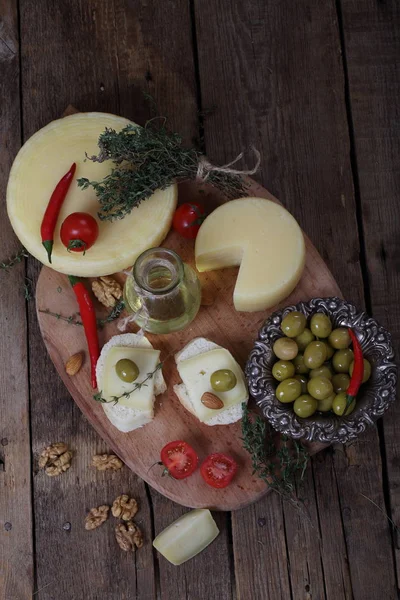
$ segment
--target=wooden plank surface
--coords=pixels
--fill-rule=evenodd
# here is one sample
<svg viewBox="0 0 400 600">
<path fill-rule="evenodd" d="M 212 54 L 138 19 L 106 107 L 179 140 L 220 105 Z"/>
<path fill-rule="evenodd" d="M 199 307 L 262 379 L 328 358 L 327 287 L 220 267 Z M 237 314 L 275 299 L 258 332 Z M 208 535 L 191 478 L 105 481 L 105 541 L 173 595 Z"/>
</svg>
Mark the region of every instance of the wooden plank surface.
<svg viewBox="0 0 400 600">
<path fill-rule="evenodd" d="M 340 35 L 336 2 L 280 2 L 255 0 L 245 3 L 222 0 L 217 4 L 197 0 L 195 4 L 202 105 L 216 107 L 204 122 L 206 151 L 210 159 L 218 163 L 227 162 L 244 148 L 254 144 L 262 153 L 261 181 L 282 200 L 317 244 L 322 256 L 326 259 L 346 297 L 360 306 L 364 304 L 351 165 Z M 383 501 L 378 434 L 373 430 L 366 435 L 368 451 L 362 443 L 358 447 L 358 465 L 365 459 L 370 463 L 370 469 L 350 469 L 341 462 L 340 455 L 333 454 L 335 469 L 319 470 L 316 490 L 311 477 L 304 482 L 303 493 L 317 508 L 328 504 L 333 474 L 343 499 L 343 505 L 336 501 L 331 506 L 332 520 L 339 524 L 346 515 L 346 526 L 336 531 L 339 547 L 345 549 L 348 543 L 352 554 L 350 573 L 355 598 L 377 597 L 384 590 L 389 598 L 393 592 L 392 550 L 387 528 L 379 517 L 367 530 L 359 514 L 347 509 L 361 491 Z M 286 531 L 286 550 L 278 545 L 278 561 L 290 561 L 289 588 L 284 593 L 289 597 L 336 598 L 337 589 L 343 589 L 343 598 L 351 594 L 345 554 L 332 561 L 323 560 L 329 580 L 329 590 L 324 587 L 325 572 L 315 564 L 317 528 L 313 533 L 292 514 L 292 507 L 285 507 L 280 528 Z M 253 558 L 248 568 L 236 572 L 237 590 L 252 589 L 255 598 L 276 598 L 281 592 L 279 579 L 275 577 L 275 585 L 266 597 L 265 574 L 258 568 L 264 549 L 258 544 L 259 560 Z M 247 547 L 257 539 L 259 527 L 252 511 L 245 511 L 249 518 L 233 514 L 232 518 L 235 559 L 245 561 Z M 357 553 L 368 552 L 371 547 L 379 548 L 379 567 L 385 575 L 384 580 L 374 578 L 368 560 L 357 561 Z M 325 527 L 320 530 L 321 547 L 332 548 L 331 531 Z M 302 558 L 295 559 L 295 548 L 302 548 Z M 267 497 L 258 504 L 270 502 Z"/>
<path fill-rule="evenodd" d="M 398 2 L 381 2 L 354 0 L 342 0 L 342 17 L 355 152 L 354 160 L 358 175 L 358 190 L 364 237 L 367 273 L 368 304 L 375 318 L 391 331 L 397 362 L 400 352 L 400 251 L 398 242 L 400 238 L 400 208 L 399 201 L 400 179 L 400 130 L 399 109 L 400 87 L 400 6 Z M 387 511 L 396 524 L 400 524 L 400 426 L 400 406 L 398 401 L 392 407 L 382 423 L 382 444 L 384 449 L 387 472 L 388 500 L 385 508 L 381 498 L 370 497 L 382 509 Z M 397 569 L 397 587 L 400 577 L 400 542 L 397 530 L 392 531 Z M 382 519 L 376 506 L 369 503 L 368 512 L 371 519 Z"/>
<path fill-rule="evenodd" d="M 261 182 L 286 204 L 319 248 L 347 298 L 362 306 L 367 289 L 367 307 L 394 334 L 395 348 L 400 349 L 398 214 L 399 175 L 399 4 L 394 0 L 305 0 L 193 1 L 99 0 L 60 2 L 53 0 L 0 0 L 0 136 L 0 186 L 3 191 L 11 161 L 19 146 L 18 29 L 17 8 L 20 14 L 23 117 L 23 135 L 25 139 L 72 103 L 80 110 L 111 110 L 142 121 L 150 114 L 142 99 L 141 89 L 153 94 L 160 109 L 188 142 L 199 136 L 197 108 L 202 109 L 206 149 L 214 162 L 228 162 L 250 143 L 263 151 Z M 381 511 L 386 510 L 399 524 L 399 408 L 396 404 L 380 425 L 382 466 L 377 431 L 373 429 L 356 443 L 316 457 L 300 491 L 309 502 L 314 528 L 299 521 L 298 516 L 275 495 L 232 516 L 232 536 L 229 514 L 216 516 L 222 533 L 210 550 L 177 571 L 151 551 L 150 544 L 134 557 L 123 555 L 113 541 L 111 520 L 97 532 L 86 533 L 81 524 L 87 509 L 126 490 L 139 497 L 141 525 L 149 538 L 182 513 L 183 509 L 150 490 L 126 469 L 113 475 L 94 473 L 88 466 L 92 453 L 107 449 L 84 420 L 59 381 L 39 339 L 32 303 L 29 307 L 31 405 L 37 584 L 34 588 L 31 528 L 28 390 L 23 376 L 11 381 L 2 374 L 22 363 L 26 372 L 26 329 L 23 299 L 16 293 L 24 278 L 23 266 L 18 266 L 8 281 L 2 272 L 0 356 L 2 360 L 0 406 L 0 491 L 0 600 L 35 597 L 44 599 L 139 598 L 274 600 L 321 600 L 396 598 L 392 548 L 399 568 L 399 541 Z M 37 455 L 45 444 L 58 439 L 69 442 L 75 452 L 73 468 L 56 482 L 37 472 Z M 0 220 L 0 261 L 18 248 L 5 218 Z M 366 260 L 368 278 L 361 282 L 359 252 Z M 29 260 L 28 276 L 35 278 L 39 269 Z M 356 233 L 362 222 L 361 247 Z M 385 505 L 382 487 L 388 491 Z"/>
<path fill-rule="evenodd" d="M 126 468 L 114 474 L 96 472 L 89 466 L 93 453 L 108 451 L 75 405 L 52 366 L 40 337 L 34 303 L 29 304 L 29 331 L 32 443 L 35 460 L 34 496 L 37 587 L 39 599 L 71 598 L 92 600 L 102 597 L 112 600 L 127 598 L 154 599 L 156 595 L 155 569 L 151 545 L 152 533 L 151 506 L 144 483 Z M 22 1 L 20 7 L 22 46 L 24 139 L 48 122 L 60 116 L 70 102 L 80 109 L 118 112 L 118 82 L 117 37 L 113 2 L 81 0 L 67 3 L 45 0 L 39 3 Z M 90 532 L 84 530 L 84 518 L 89 509 L 104 503 L 109 504 L 121 493 L 128 493 L 137 498 L 141 507 L 137 519 L 148 542 L 136 556 L 120 551 L 114 538 L 112 517 L 101 529 Z M 54 441 L 64 441 L 72 447 L 74 457 L 71 469 L 62 477 L 53 479 L 37 471 L 37 457 L 42 448 Z M 29 276 L 36 280 L 41 266 L 30 259 Z M 52 59 L 43 60 L 43 47 Z"/>
<path fill-rule="evenodd" d="M 28 385 L 26 309 L 24 297 L 25 265 L 24 260 L 8 273 L 0 269 L 0 362 L 1 366 L 0 373 L 0 598 L 8 600 L 29 600 L 33 591 L 34 580 L 32 526 L 30 438 L 29 425 L 29 392 Z M 0 238 L 0 262 L 14 255 L 21 247 L 14 235 L 8 222 L 4 200 L 9 169 L 21 140 L 19 90 L 19 46 L 17 4 L 14 0 L 1 0 L 0 5 L 0 194 L 1 199 L 0 212 L 1 233 Z"/>
</svg>

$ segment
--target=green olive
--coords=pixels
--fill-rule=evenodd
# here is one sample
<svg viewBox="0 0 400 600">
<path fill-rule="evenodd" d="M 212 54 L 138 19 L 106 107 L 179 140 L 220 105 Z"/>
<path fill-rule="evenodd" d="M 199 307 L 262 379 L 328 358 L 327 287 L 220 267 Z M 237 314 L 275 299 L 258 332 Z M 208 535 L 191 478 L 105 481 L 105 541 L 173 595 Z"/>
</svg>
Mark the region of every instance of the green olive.
<svg viewBox="0 0 400 600">
<path fill-rule="evenodd" d="M 322 366 L 326 359 L 327 353 L 326 346 L 324 342 L 318 341 L 312 341 L 307 347 L 304 352 L 304 363 L 309 369 L 313 369 L 318 368 Z"/>
<path fill-rule="evenodd" d="M 348 415 L 353 411 L 356 403 L 355 398 L 348 407 L 346 410 L 347 404 L 347 395 L 344 391 L 335 396 L 332 407 L 334 413 L 339 416 Z"/>
<path fill-rule="evenodd" d="M 121 380 L 125 382 L 130 383 L 134 382 L 137 378 L 139 374 L 139 369 L 135 362 L 129 359 L 121 359 L 117 362 L 115 366 L 115 370 L 117 375 Z"/>
<path fill-rule="evenodd" d="M 318 377 L 322 376 L 332 380 L 333 373 L 332 369 L 330 365 L 323 365 L 323 366 L 311 370 L 309 376 L 311 378 Z"/>
<path fill-rule="evenodd" d="M 311 329 L 305 328 L 303 332 L 300 335 L 296 336 L 295 340 L 297 344 L 299 350 L 303 352 L 307 346 L 310 342 L 314 341 L 315 337 L 310 330 Z"/>
<path fill-rule="evenodd" d="M 338 373 L 348 373 L 349 371 L 350 365 L 354 358 L 353 351 L 348 348 L 346 349 L 336 351 L 332 359 L 332 363 L 334 370 Z"/>
<path fill-rule="evenodd" d="M 296 415 L 302 418 L 307 418 L 313 415 L 317 409 L 317 402 L 314 398 L 307 394 L 303 394 L 296 399 L 293 406 L 293 409 Z"/>
<path fill-rule="evenodd" d="M 364 372 L 363 376 L 362 383 L 364 383 L 369 380 L 369 379 L 371 375 L 371 366 L 370 362 L 366 359 L 364 359 Z M 350 365 L 349 370 L 350 376 L 352 376 L 354 365 L 354 361 L 352 361 Z"/>
<path fill-rule="evenodd" d="M 325 360 L 330 360 L 334 354 L 335 352 L 334 348 L 333 348 L 326 340 L 322 342 L 325 344 L 327 351 L 327 359 Z"/>
<path fill-rule="evenodd" d="M 323 313 L 317 313 L 312 316 L 310 323 L 310 327 L 311 331 L 316 337 L 321 338 L 327 338 L 330 334 L 332 330 L 332 325 L 331 321 L 329 317 Z"/>
<path fill-rule="evenodd" d="M 227 369 L 221 369 L 212 373 L 210 377 L 210 382 L 211 386 L 214 391 L 223 392 L 230 391 L 235 387 L 237 383 L 237 379 L 235 375 L 231 370 Z"/>
<path fill-rule="evenodd" d="M 301 384 L 301 393 L 304 394 L 307 392 L 307 387 L 308 379 L 305 375 L 301 374 L 297 374 L 293 377 L 302 383 Z"/>
<path fill-rule="evenodd" d="M 308 381 L 307 387 L 308 393 L 317 400 L 323 400 L 327 398 L 333 394 L 333 389 L 332 382 L 328 378 L 324 377 L 316 377 Z"/>
<path fill-rule="evenodd" d="M 321 412 L 328 412 L 332 410 L 333 401 L 336 395 L 335 393 L 331 394 L 331 395 L 324 399 L 318 400 L 318 403 L 317 410 Z"/>
<path fill-rule="evenodd" d="M 289 361 L 284 360 L 280 360 L 275 363 L 272 368 L 272 372 L 273 376 L 276 380 L 281 381 L 285 380 L 285 379 L 293 377 L 295 373 L 295 368 L 293 363 Z"/>
<path fill-rule="evenodd" d="M 273 346 L 273 350 L 275 354 L 279 359 L 286 360 L 291 360 L 295 358 L 298 353 L 298 346 L 295 340 L 287 337 L 282 337 L 275 341 Z"/>
<path fill-rule="evenodd" d="M 283 381 L 277 386 L 276 391 L 276 396 L 279 401 L 283 403 L 288 403 L 292 402 L 301 395 L 301 384 L 296 378 L 290 378 Z"/>
<path fill-rule="evenodd" d="M 306 326 L 306 318 L 304 314 L 296 311 L 293 311 L 286 316 L 282 321 L 281 326 L 282 331 L 287 337 L 294 338 L 301 334 L 304 330 Z"/>
<path fill-rule="evenodd" d="M 295 365 L 295 370 L 297 374 L 306 374 L 309 372 L 309 368 L 305 365 L 304 360 L 304 355 L 300 352 L 295 358 L 293 361 L 294 367 Z"/>
<path fill-rule="evenodd" d="M 336 394 L 347 391 L 350 381 L 350 379 L 349 375 L 342 373 L 338 373 L 334 375 L 333 374 L 332 381 L 334 390 Z"/>
<path fill-rule="evenodd" d="M 338 350 L 348 348 L 351 342 L 351 339 L 347 328 L 341 327 L 333 330 L 329 336 L 328 340 L 330 344 L 334 349 Z"/>
</svg>

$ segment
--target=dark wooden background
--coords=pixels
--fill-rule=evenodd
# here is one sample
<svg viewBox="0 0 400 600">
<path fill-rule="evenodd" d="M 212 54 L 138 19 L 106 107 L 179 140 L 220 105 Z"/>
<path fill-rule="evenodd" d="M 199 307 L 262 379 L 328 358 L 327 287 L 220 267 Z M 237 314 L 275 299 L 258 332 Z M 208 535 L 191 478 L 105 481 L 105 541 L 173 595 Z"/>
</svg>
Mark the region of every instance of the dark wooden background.
<svg viewBox="0 0 400 600">
<path fill-rule="evenodd" d="M 143 123 L 149 113 L 142 92 L 153 95 L 159 110 L 188 143 L 200 139 L 211 161 L 224 164 L 252 143 L 262 152 L 262 168 L 257 178 L 289 208 L 320 251 L 348 299 L 365 308 L 391 331 L 398 352 L 400 340 L 399 278 L 400 268 L 400 2 L 391 0 L 0 0 L 0 261 L 20 248 L 7 221 L 4 197 L 10 165 L 22 143 L 71 104 L 80 109 L 113 112 Z M 0 271 L 0 598 L 7 600 L 115 600 L 130 599 L 195 600 L 392 600 L 398 597 L 399 537 L 386 515 L 400 525 L 400 403 L 393 407 L 379 424 L 350 445 L 334 447 L 314 458 L 298 491 L 310 509 L 313 527 L 274 493 L 242 511 L 215 515 L 222 534 L 208 550 L 178 569 L 152 552 L 151 538 L 186 510 L 155 493 L 126 468 L 115 474 L 93 472 L 88 466 L 93 453 L 108 450 L 73 404 L 48 358 L 36 322 L 34 300 L 25 301 L 23 291 L 26 276 L 34 283 L 41 266 L 30 258 L 8 274 Z M 133 557 L 117 549 L 110 522 L 95 532 L 86 532 L 82 524 L 88 508 L 109 502 L 122 491 L 141 499 L 140 522 L 149 543 Z M 61 478 L 50 479 L 37 470 L 37 456 L 44 446 L 53 441 L 67 441 L 76 453 L 73 468 Z"/>
</svg>

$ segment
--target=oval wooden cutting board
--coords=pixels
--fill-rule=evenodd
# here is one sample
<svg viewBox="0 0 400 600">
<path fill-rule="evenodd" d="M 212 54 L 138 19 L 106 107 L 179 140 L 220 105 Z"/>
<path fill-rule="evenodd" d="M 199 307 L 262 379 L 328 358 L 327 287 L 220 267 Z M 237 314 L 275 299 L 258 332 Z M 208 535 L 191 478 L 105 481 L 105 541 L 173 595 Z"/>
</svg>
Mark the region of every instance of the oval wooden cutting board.
<svg viewBox="0 0 400 600">
<path fill-rule="evenodd" d="M 162 336 L 147 335 L 154 347 L 161 350 L 161 358 L 164 362 L 163 370 L 168 389 L 163 395 L 157 397 L 153 423 L 127 434 L 119 432 L 107 419 L 100 404 L 94 401 L 90 381 L 90 369 L 83 328 L 66 323 L 40 311 L 47 310 L 67 316 L 76 314 L 77 306 L 74 294 L 65 275 L 60 274 L 47 267 L 43 267 L 36 287 L 36 304 L 41 332 L 51 358 L 74 400 L 99 434 L 126 465 L 162 494 L 178 503 L 191 508 L 207 507 L 216 510 L 232 510 L 241 508 L 259 499 L 269 488 L 253 474 L 249 454 L 242 448 L 240 423 L 212 427 L 202 424 L 182 407 L 173 391 L 173 385 L 179 381 L 174 359 L 174 354 L 194 337 L 203 336 L 230 350 L 243 368 L 259 329 L 272 310 L 254 313 L 239 313 L 233 308 L 232 296 L 237 274 L 236 268 L 201 274 L 201 284 L 214 299 L 212 306 L 202 306 L 195 320 L 183 331 Z M 239 464 L 238 474 L 227 489 L 215 490 L 204 483 L 198 470 L 193 476 L 183 481 L 161 476 L 162 468 L 155 464 L 159 459 L 161 449 L 168 441 L 184 439 L 195 448 L 201 460 L 213 452 L 224 452 L 233 456 Z M 281 305 L 293 304 L 317 296 L 340 295 L 340 291 L 332 275 L 314 246 L 306 238 L 307 258 L 302 279 L 294 291 Z M 202 200 L 209 211 L 225 200 L 214 188 L 194 183 L 180 185 L 179 201 Z M 176 251 L 186 263 L 194 264 L 194 241 L 184 240 L 171 230 L 163 245 Z M 64 366 L 68 358 L 78 351 L 85 351 L 86 357 L 81 371 L 74 377 L 67 376 Z M 249 196 L 262 197 L 277 201 L 269 192 L 250 179 Z M 100 332 L 100 344 L 119 332 L 114 321 Z M 103 316 L 106 310 L 98 305 L 99 316 Z M 124 275 L 118 273 L 117 278 L 123 281 Z"/>
</svg>

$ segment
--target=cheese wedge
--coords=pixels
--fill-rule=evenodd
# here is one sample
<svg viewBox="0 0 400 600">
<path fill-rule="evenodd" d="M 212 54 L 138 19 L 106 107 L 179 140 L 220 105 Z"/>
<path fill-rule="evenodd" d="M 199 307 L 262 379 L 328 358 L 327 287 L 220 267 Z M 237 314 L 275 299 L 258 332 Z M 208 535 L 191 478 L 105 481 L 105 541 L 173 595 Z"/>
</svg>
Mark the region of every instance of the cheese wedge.
<svg viewBox="0 0 400 600">
<path fill-rule="evenodd" d="M 96 216 L 100 206 L 92 188 L 85 190 L 79 189 L 76 180 L 72 182 L 60 213 L 55 233 L 52 265 L 48 265 L 46 252 L 41 242 L 40 229 L 43 215 L 56 184 L 69 169 L 74 161 L 77 165 L 75 178 L 85 177 L 91 180 L 100 181 L 111 172 L 113 165 L 112 161 L 97 163 L 87 160 L 85 155 L 96 155 L 99 151 L 97 143 L 100 134 L 107 127 L 119 131 L 131 122 L 126 119 L 108 113 L 78 113 L 52 122 L 32 136 L 20 150 L 11 169 L 7 190 L 7 210 L 14 231 L 26 249 L 40 261 L 60 272 L 80 276 L 97 276 L 111 274 L 131 266 L 142 252 L 151 247 L 159 246 L 168 233 L 177 201 L 177 185 L 158 191 L 123 219 L 112 222 L 99 220 Z M 89 213 L 98 219 L 99 236 L 95 244 L 86 253 L 68 252 L 61 242 L 59 235 L 60 227 L 66 216 L 76 211 Z"/>
<path fill-rule="evenodd" d="M 153 542 L 153 546 L 170 562 L 174 565 L 180 565 L 197 555 L 207 547 L 219 534 L 219 530 L 209 510 L 207 509 L 196 509 L 184 514 L 170 525 L 157 536 Z"/>
<path fill-rule="evenodd" d="M 305 263 L 305 245 L 302 231 L 293 216 L 279 204 L 262 198 L 243 198 L 223 204 L 210 214 L 202 224 L 196 239 L 195 252 L 197 269 L 201 272 L 235 266 L 240 266 L 233 297 L 236 310 L 249 312 L 267 309 L 275 305 L 290 294 L 300 279 Z"/>
<path fill-rule="evenodd" d="M 174 391 L 182 404 L 188 410 L 202 422 L 210 426 L 227 424 L 235 422 L 242 417 L 242 403 L 248 401 L 248 393 L 247 388 L 242 370 L 229 351 L 204 338 L 195 338 L 178 353 L 175 358 L 178 371 L 183 383 L 174 385 Z M 235 387 L 231 390 L 226 392 L 216 392 L 212 387 L 210 381 L 211 374 L 220 369 L 229 369 L 235 374 L 237 382 Z M 224 405 L 222 409 L 211 409 L 205 406 L 200 400 L 205 392 L 209 392 L 221 399 Z"/>
</svg>

